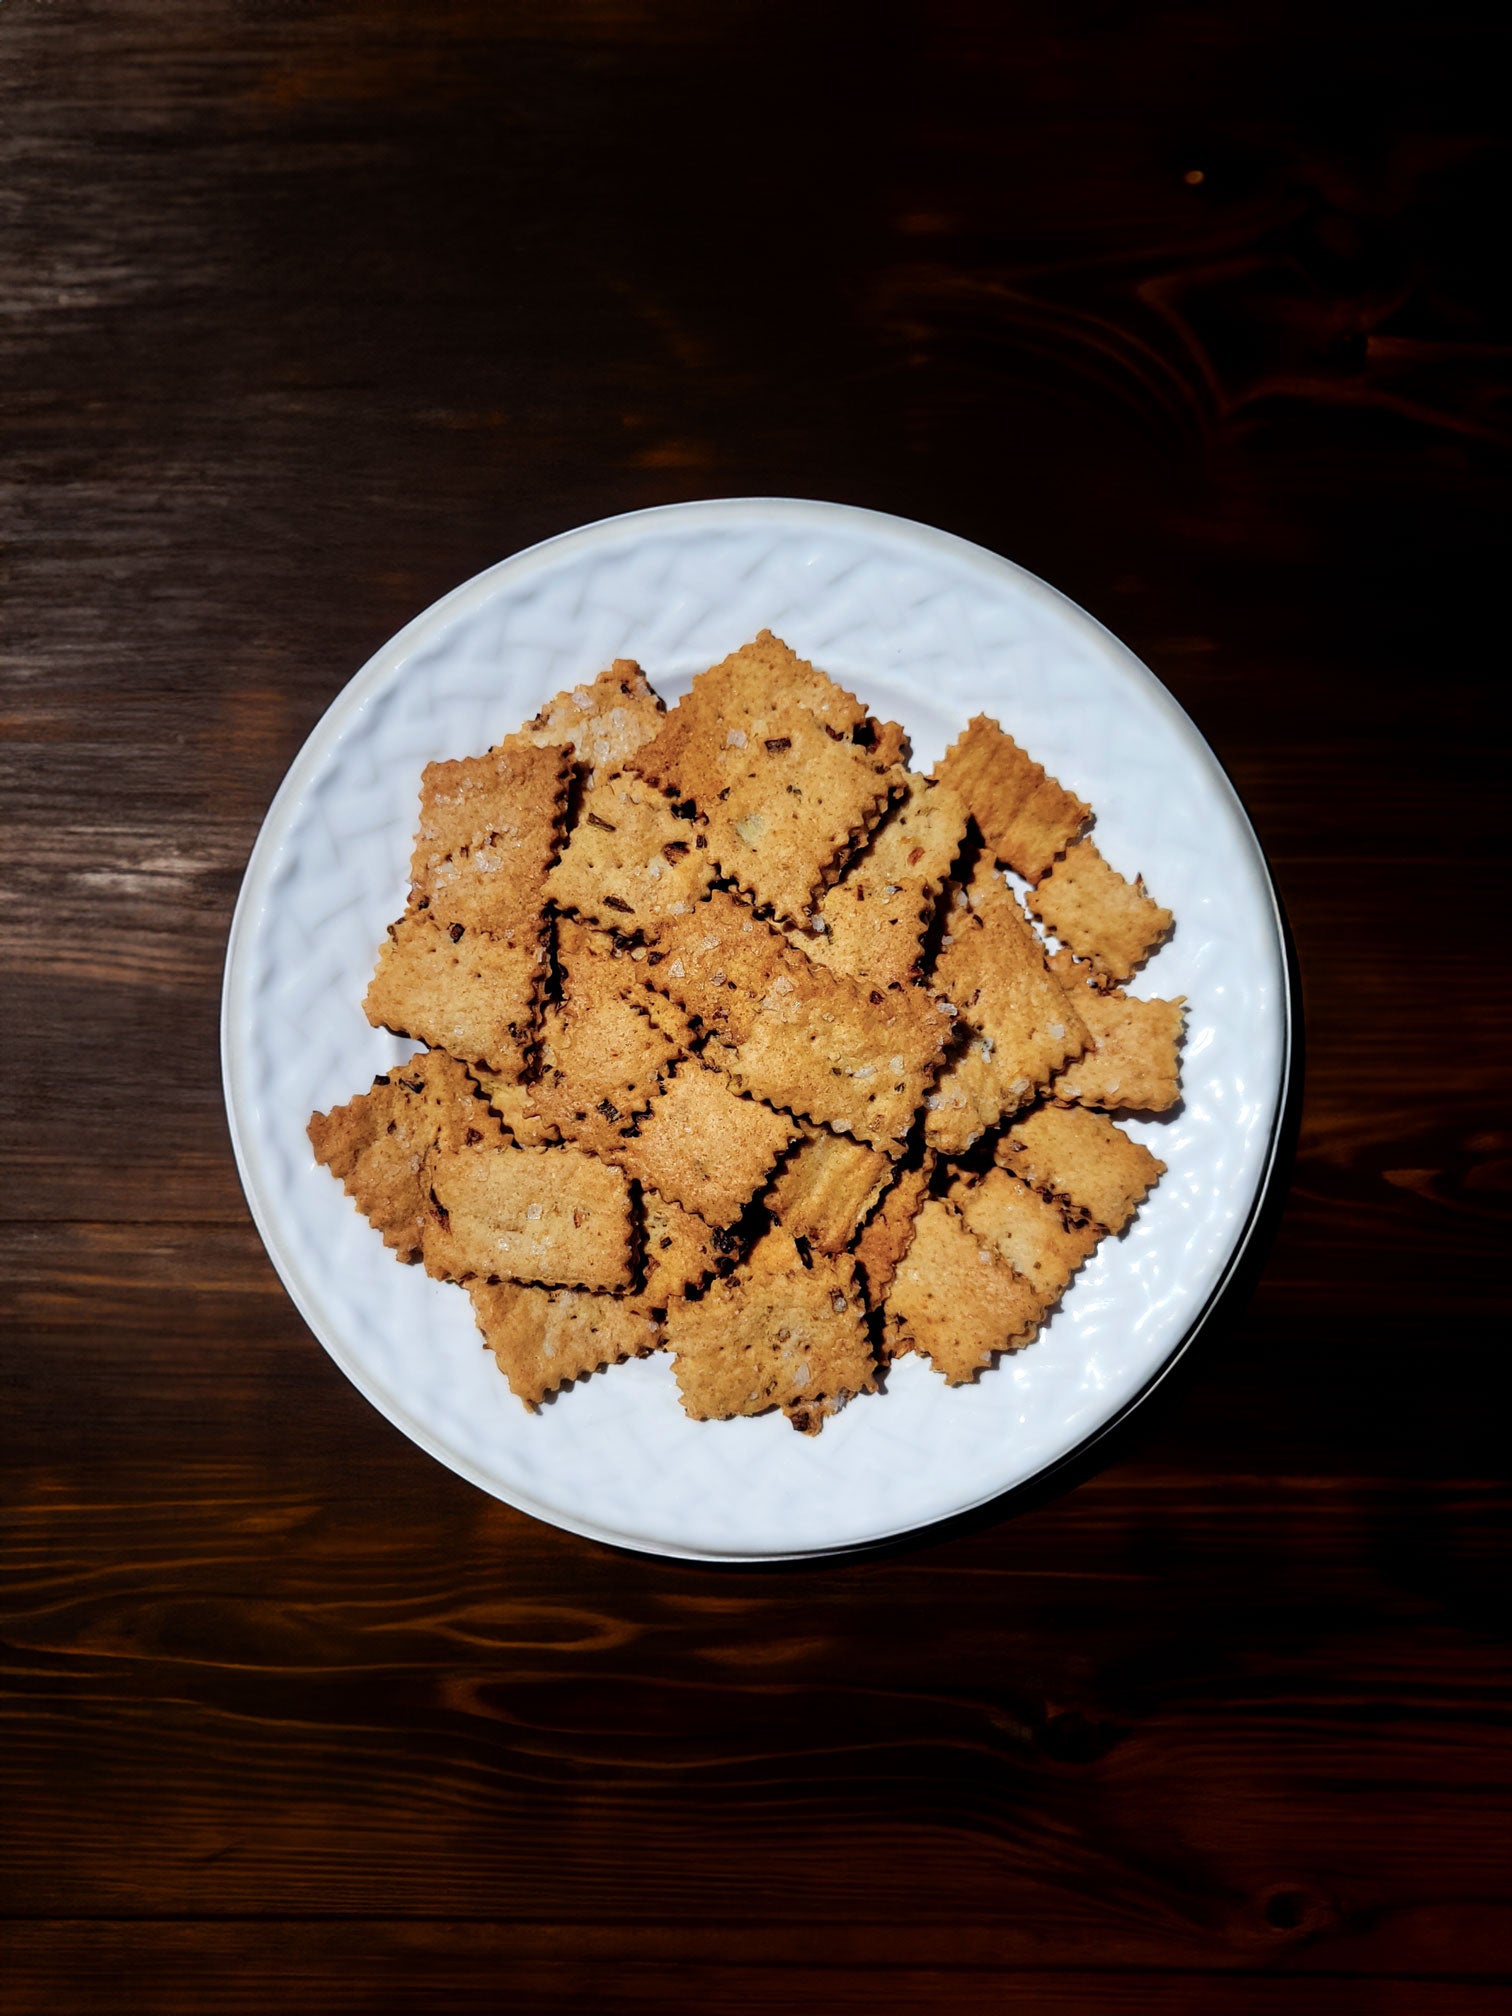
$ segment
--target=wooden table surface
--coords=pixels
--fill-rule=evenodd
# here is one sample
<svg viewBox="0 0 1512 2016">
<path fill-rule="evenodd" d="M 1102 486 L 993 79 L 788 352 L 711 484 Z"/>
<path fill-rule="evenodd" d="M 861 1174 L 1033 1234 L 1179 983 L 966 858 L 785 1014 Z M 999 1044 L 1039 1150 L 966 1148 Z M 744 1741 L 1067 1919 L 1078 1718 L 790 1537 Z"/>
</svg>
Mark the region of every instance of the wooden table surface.
<svg viewBox="0 0 1512 2016">
<path fill-rule="evenodd" d="M 6 1506 L 2 2009 L 20 2011 L 1161 2011 L 1490 2012 L 1510 1966 L 1506 1408 L 1496 1402 L 1509 1181 L 1501 743 L 1488 710 L 1507 660 L 1496 558 L 1508 493 L 1502 56 L 1456 5 L 788 4 L 788 0 L 286 0 L 8 0 L 0 11 L 0 326 L 6 1174 L 0 1208 Z M 1099 1469 L 1004 1516 L 856 1564 L 726 1573 L 615 1553 L 517 1516 L 422 1456 L 352 1390 L 297 1319 L 248 1221 L 221 1112 L 216 1007 L 228 921 L 247 853 L 279 778 L 327 703 L 378 643 L 459 579 L 531 541 L 608 513 L 692 496 L 831 496 L 932 521 L 1010 555 L 1068 591 L 1149 660 L 1229 765 L 1269 851 L 1295 935 L 1306 1011 L 1307 1082 L 1289 1194 L 1260 1281 Z"/>
</svg>

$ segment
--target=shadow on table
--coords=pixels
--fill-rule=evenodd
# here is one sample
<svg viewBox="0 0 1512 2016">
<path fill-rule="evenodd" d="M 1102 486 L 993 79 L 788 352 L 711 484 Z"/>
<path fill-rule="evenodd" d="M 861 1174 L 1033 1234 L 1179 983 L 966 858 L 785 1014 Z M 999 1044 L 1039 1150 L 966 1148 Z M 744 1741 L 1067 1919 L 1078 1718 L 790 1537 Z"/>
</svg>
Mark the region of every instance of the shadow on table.
<svg viewBox="0 0 1512 2016">
<path fill-rule="evenodd" d="M 1291 1028 L 1289 1070 L 1278 1121 L 1275 1155 L 1270 1180 L 1239 1259 L 1192 1334 L 1147 1386 L 1089 1441 L 1032 1479 L 969 1511 L 874 1545 L 774 1562 L 667 1562 L 694 1570 L 768 1575 L 803 1574 L 856 1561 L 886 1560 L 984 1530 L 1038 1508 L 1071 1491 L 1123 1457 L 1189 1389 L 1230 1340 L 1266 1263 L 1288 1197 L 1299 1131 L 1305 1079 L 1305 1031 L 1300 980 L 1292 930 L 1278 892 L 1276 900 L 1286 950 Z"/>
</svg>

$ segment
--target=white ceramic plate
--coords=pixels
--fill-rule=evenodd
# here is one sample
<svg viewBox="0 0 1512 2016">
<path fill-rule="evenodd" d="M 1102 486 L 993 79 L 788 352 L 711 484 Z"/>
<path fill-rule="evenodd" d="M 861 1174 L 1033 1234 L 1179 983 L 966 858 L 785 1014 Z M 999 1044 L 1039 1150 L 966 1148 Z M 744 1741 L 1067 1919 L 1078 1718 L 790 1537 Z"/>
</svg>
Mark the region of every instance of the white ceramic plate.
<svg viewBox="0 0 1512 2016">
<path fill-rule="evenodd" d="M 336 699 L 290 769 L 253 850 L 230 936 L 222 1019 L 224 1081 L 234 1147 L 252 1213 L 278 1271 L 312 1330 L 357 1387 L 417 1444 L 487 1491 L 558 1526 L 642 1550 L 703 1559 L 772 1559 L 874 1543 L 980 1505 L 1069 1456 L 1147 1390 L 1189 1340 L 1239 1257 L 1270 1172 L 1290 1047 L 1283 938 L 1266 865 L 1240 802 L 1202 737 L 1153 675 L 1093 619 L 1036 578 L 983 549 L 914 523 L 828 503 L 738 498 L 642 512 L 578 529 L 506 560 L 446 596 L 382 648 Z M 950 1388 L 917 1357 L 896 1364 L 881 1395 L 857 1401 L 810 1440 L 779 1415 L 702 1425 L 683 1417 L 665 1354 L 587 1378 L 532 1415 L 511 1396 L 476 1334 L 466 1295 L 397 1264 L 308 1149 L 307 1116 L 351 1096 L 415 1047 L 369 1027 L 359 1006 L 385 926 L 402 909 L 421 767 L 430 760 L 483 751 L 560 689 L 591 677 L 618 655 L 636 658 L 666 698 L 765 625 L 913 734 L 916 767 L 927 769 L 976 711 L 995 715 L 1053 774 L 1095 806 L 1101 850 L 1176 912 L 1177 931 L 1135 984 L 1139 992 L 1189 997 L 1183 1107 L 1165 1122 L 1129 1123 L 1170 1168 L 1124 1238 L 1103 1242 L 1039 1341 L 966 1387 Z"/>
</svg>

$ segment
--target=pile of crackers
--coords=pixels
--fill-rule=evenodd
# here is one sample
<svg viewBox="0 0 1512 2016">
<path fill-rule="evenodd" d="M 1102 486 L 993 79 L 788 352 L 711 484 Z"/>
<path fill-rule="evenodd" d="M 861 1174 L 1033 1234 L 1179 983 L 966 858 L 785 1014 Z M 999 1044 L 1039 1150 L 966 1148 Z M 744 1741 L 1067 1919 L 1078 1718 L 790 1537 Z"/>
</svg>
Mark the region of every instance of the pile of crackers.
<svg viewBox="0 0 1512 2016">
<path fill-rule="evenodd" d="M 406 910 L 388 931 L 364 1005 L 370 1021 L 426 1046 L 359 1097 L 309 1122 L 311 1144 L 399 1258 L 467 1290 L 482 1334 L 516 1396 L 534 1408 L 568 1382 L 649 1351 L 670 1351 L 684 1410 L 700 1420 L 780 1410 L 807 1434 L 909 1351 L 958 1384 L 1035 1338 L 1098 1241 L 1123 1230 L 1165 1167 L 1108 1116 L 1170 1112 L 1178 1102 L 1183 1001 L 1139 998 L 1123 986 L 1172 928 L 1172 916 L 1107 862 L 1085 832 L 1093 815 L 988 718 L 976 717 L 929 777 L 912 771 L 904 732 L 766 632 L 705 673 L 670 711 L 630 660 L 565 694 L 488 753 L 425 768 Z M 1029 885 L 1022 904 L 999 866 Z"/>
</svg>

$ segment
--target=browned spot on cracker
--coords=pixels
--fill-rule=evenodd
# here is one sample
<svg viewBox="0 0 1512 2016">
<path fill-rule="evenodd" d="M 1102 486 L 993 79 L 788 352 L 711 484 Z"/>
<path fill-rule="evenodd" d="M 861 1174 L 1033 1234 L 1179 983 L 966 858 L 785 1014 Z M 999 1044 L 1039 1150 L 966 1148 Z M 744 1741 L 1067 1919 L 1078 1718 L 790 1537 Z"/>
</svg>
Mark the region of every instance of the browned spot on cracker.
<svg viewBox="0 0 1512 2016">
<path fill-rule="evenodd" d="M 700 1300 L 669 1304 L 665 1329 L 685 1411 L 695 1419 L 720 1419 L 760 1413 L 774 1407 L 811 1411 L 801 1425 L 813 1428 L 838 1403 L 874 1385 L 874 1366 L 853 1265 L 848 1256 L 815 1255 L 807 1267 L 790 1235 L 778 1227 L 762 1236 L 746 1261 L 726 1279 L 714 1281 Z"/>
<path fill-rule="evenodd" d="M 622 1289 L 632 1286 L 632 1224 L 628 1181 L 621 1171 L 571 1147 L 527 1150 L 505 1145 L 438 1151 L 431 1170 L 433 1213 L 423 1232 L 426 1271 L 445 1279 L 501 1278 L 546 1286 Z"/>
<path fill-rule="evenodd" d="M 1038 881 L 1078 835 L 1090 816 L 1090 807 L 1056 782 L 988 717 L 978 715 L 935 768 L 934 775 L 959 792 L 998 859 L 1032 882 Z"/>
<path fill-rule="evenodd" d="M 969 1382 L 1000 1352 L 1019 1348 L 1035 1335 L 1044 1305 L 1032 1286 L 969 1228 L 952 1205 L 937 1197 L 927 1199 L 919 1212 L 910 1249 L 897 1270 L 884 1302 L 884 1324 L 894 1356 L 910 1348 L 924 1356 L 953 1384 Z"/>
<path fill-rule="evenodd" d="M 461 1148 L 470 1137 L 503 1141 L 496 1119 L 482 1102 L 465 1067 L 442 1051 L 421 1052 L 377 1079 L 370 1091 L 309 1121 L 308 1132 L 316 1161 L 330 1169 L 401 1261 L 417 1260 L 429 1199 L 431 1163 L 437 1148 Z"/>
<path fill-rule="evenodd" d="M 1015 1123 L 996 1146 L 996 1162 L 1044 1195 L 1060 1198 L 1108 1232 L 1118 1233 L 1165 1170 L 1165 1164 L 1098 1112 L 1082 1108 L 1045 1105 Z"/>
<path fill-rule="evenodd" d="M 515 1396 L 532 1408 L 565 1383 L 656 1348 L 659 1332 L 655 1321 L 614 1295 L 573 1290 L 548 1290 L 509 1282 L 489 1283 L 475 1279 L 467 1284 L 479 1330 Z"/>
<path fill-rule="evenodd" d="M 1168 934 L 1173 922 L 1171 911 L 1161 908 L 1148 896 L 1141 877 L 1130 883 L 1108 864 L 1092 841 L 1084 840 L 1075 844 L 1029 893 L 1027 904 L 1061 943 L 1117 981 L 1126 981 Z"/>
</svg>

